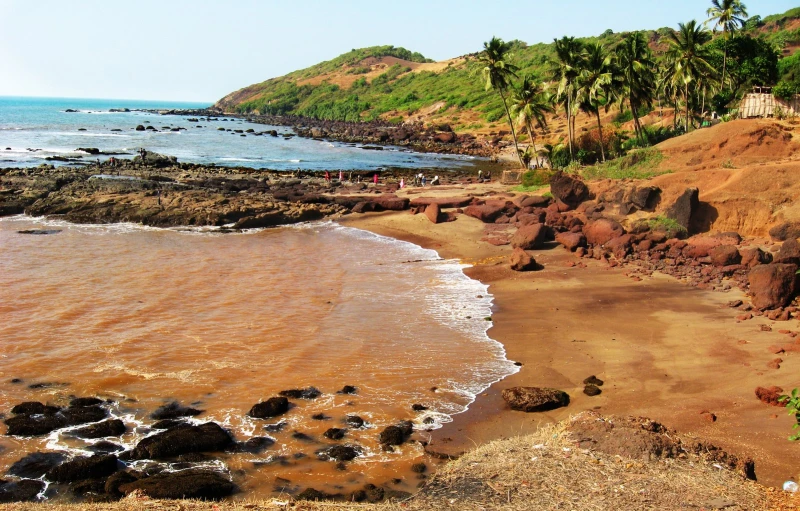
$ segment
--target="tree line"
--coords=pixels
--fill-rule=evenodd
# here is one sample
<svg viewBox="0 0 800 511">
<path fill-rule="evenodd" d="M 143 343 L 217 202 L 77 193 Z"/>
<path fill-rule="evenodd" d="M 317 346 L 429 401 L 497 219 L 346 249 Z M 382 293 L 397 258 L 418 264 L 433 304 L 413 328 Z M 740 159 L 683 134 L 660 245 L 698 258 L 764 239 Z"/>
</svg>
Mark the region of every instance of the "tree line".
<svg viewBox="0 0 800 511">
<path fill-rule="evenodd" d="M 642 31 L 629 33 L 613 48 L 594 42 L 584 42 L 568 36 L 554 40 L 555 56 L 548 61 L 547 80 L 537 80 L 530 76 L 518 76 L 518 68 L 511 60 L 512 44 L 495 37 L 486 43 L 476 58 L 487 90 L 496 90 L 500 95 L 520 164 L 527 168 L 532 161 L 539 165 L 535 134 L 547 131 L 546 114 L 563 110 L 567 126 L 567 142 L 563 152 L 571 162 L 578 160 L 575 147 L 575 119 L 579 112 L 596 119 L 599 138 L 600 160 L 607 159 L 600 113 L 614 106 L 631 112 L 633 124 L 633 144 L 640 147 L 656 142 L 640 120 L 642 113 L 651 111 L 655 104 L 674 108 L 673 121 L 669 135 L 680 134 L 702 125 L 712 110 L 721 113 L 752 84 L 773 85 L 778 79 L 779 49 L 763 39 L 740 33 L 749 21 L 746 6 L 739 0 L 712 0 L 707 20 L 701 24 L 694 20 L 679 24 L 678 29 L 667 33 L 667 50 L 656 57 Z M 526 131 L 531 145 L 524 151 L 519 148 L 518 129 Z M 714 38 L 713 33 L 720 31 L 720 37 Z"/>
</svg>

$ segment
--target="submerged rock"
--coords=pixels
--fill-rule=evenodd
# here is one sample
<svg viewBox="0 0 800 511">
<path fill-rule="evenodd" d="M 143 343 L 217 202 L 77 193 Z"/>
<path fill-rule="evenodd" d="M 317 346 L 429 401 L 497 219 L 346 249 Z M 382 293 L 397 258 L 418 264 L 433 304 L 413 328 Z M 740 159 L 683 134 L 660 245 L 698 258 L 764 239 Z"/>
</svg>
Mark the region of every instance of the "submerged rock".
<svg viewBox="0 0 800 511">
<path fill-rule="evenodd" d="M 254 418 L 269 418 L 281 415 L 287 412 L 289 408 L 289 403 L 287 397 L 271 397 L 267 401 L 261 402 L 253 406 L 247 415 Z"/>
<path fill-rule="evenodd" d="M 176 402 L 171 402 L 171 403 L 161 406 L 150 415 L 151 418 L 157 420 L 165 420 L 191 416 L 196 416 L 204 412 L 201 410 L 189 407 L 185 407 Z"/>
<path fill-rule="evenodd" d="M 25 479 L 17 482 L 4 481 L 0 480 L 0 503 L 23 502 L 36 500 L 37 495 L 44 489 L 45 485 L 43 482 L 38 480 Z"/>
<path fill-rule="evenodd" d="M 108 476 L 117 471 L 117 457 L 113 455 L 95 455 L 90 457 L 77 458 L 73 460 L 62 464 L 49 470 L 44 476 L 49 480 L 55 482 L 72 482 L 87 479 L 100 478 Z"/>
<path fill-rule="evenodd" d="M 413 429 L 413 424 L 409 421 L 403 421 L 397 425 L 392 425 L 385 428 L 380 434 L 379 440 L 381 444 L 387 446 L 396 445 L 400 445 L 404 443 L 408 436 L 412 435 Z"/>
<path fill-rule="evenodd" d="M 72 431 L 72 434 L 78 437 L 95 439 L 96 438 L 113 437 L 121 435 L 126 432 L 127 428 L 121 420 L 117 419 L 110 419 L 99 423 L 94 424 Z"/>
<path fill-rule="evenodd" d="M 27 455 L 14 463 L 8 470 L 8 474 L 18 477 L 36 479 L 41 477 L 50 470 L 63 462 L 66 458 L 65 454 L 53 452 L 46 453 L 42 452 L 35 452 Z"/>
<path fill-rule="evenodd" d="M 322 393 L 318 389 L 312 386 L 304 389 L 293 389 L 280 391 L 279 395 L 287 398 L 300 399 L 305 399 L 312 400 L 318 398 Z"/>
</svg>

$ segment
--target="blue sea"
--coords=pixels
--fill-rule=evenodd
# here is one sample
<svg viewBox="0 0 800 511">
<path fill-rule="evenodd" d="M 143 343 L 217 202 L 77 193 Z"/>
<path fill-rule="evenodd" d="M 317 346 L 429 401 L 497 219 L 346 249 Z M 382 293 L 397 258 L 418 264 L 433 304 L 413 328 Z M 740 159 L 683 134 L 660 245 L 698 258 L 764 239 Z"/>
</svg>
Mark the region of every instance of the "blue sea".
<svg viewBox="0 0 800 511">
<path fill-rule="evenodd" d="M 252 129 L 259 132 L 275 129 L 281 135 L 293 133 L 291 128 L 249 123 L 243 120 L 223 116 L 214 121 L 189 122 L 188 117 L 145 112 L 140 110 L 159 110 L 205 108 L 209 104 L 133 100 L 8 97 L 0 97 L 0 167 L 30 167 L 48 163 L 62 165 L 66 163 L 46 160 L 50 157 L 80 157 L 85 163 L 94 163 L 98 158 L 76 150 L 80 148 L 96 148 L 105 152 L 126 153 L 115 158 L 133 158 L 140 148 L 176 157 L 181 162 L 286 170 L 377 170 L 388 167 L 413 168 L 440 168 L 469 167 L 481 159 L 467 156 L 418 153 L 396 147 L 386 147 L 381 151 L 363 149 L 361 145 L 305 139 L 250 135 L 242 136 L 234 131 Z M 154 126 L 158 131 L 135 131 L 135 126 Z M 131 112 L 110 112 L 110 109 L 126 109 Z M 180 131 L 170 131 L 174 128 L 186 128 Z M 110 156 L 100 156 L 101 161 Z"/>
</svg>

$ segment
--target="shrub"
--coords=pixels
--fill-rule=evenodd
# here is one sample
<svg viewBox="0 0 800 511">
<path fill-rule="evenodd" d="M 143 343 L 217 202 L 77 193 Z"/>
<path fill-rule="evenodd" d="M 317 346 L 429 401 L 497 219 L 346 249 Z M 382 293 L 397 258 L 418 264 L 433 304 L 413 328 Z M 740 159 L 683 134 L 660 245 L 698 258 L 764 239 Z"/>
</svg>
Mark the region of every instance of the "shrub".
<svg viewBox="0 0 800 511">
<path fill-rule="evenodd" d="M 549 184 L 551 172 L 546 169 L 537 169 L 535 170 L 530 170 L 522 174 L 522 186 L 527 188 L 544 186 Z"/>
<path fill-rule="evenodd" d="M 662 153 L 657 148 L 648 148 L 634 151 L 623 157 L 612 160 L 583 169 L 582 174 L 586 179 L 645 179 L 671 172 L 669 171 L 662 171 L 657 168 L 663 159 Z"/>
<path fill-rule="evenodd" d="M 783 395 L 778 398 L 779 402 L 786 403 L 786 408 L 789 415 L 795 417 L 795 424 L 793 425 L 793 429 L 800 429 L 800 395 L 798 395 L 798 389 L 796 388 L 792 390 L 791 395 Z M 789 441 L 795 441 L 800 440 L 800 432 L 799 432 L 789 436 Z"/>
</svg>

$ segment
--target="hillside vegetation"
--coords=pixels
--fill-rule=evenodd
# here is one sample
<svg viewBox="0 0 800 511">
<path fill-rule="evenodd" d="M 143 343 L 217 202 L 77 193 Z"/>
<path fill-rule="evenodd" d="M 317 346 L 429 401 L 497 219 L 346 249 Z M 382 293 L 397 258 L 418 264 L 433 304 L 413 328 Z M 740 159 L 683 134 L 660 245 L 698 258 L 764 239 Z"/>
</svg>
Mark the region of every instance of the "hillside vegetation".
<svg viewBox="0 0 800 511">
<path fill-rule="evenodd" d="M 479 131 L 503 120 L 505 113 L 497 92 L 483 89 L 480 78 L 475 71 L 473 54 L 438 63 L 434 63 L 420 54 L 392 46 L 377 46 L 351 51 L 333 59 L 290 74 L 246 87 L 223 98 L 214 106 L 226 112 L 306 116 L 320 119 L 352 121 L 382 119 L 396 122 L 419 120 L 434 123 L 449 123 L 457 131 Z M 753 85 L 774 85 L 780 82 L 788 83 L 789 87 L 800 90 L 800 52 L 800 7 L 785 13 L 761 18 L 757 16 L 749 18 L 741 33 L 762 47 L 752 49 L 753 44 L 737 36 L 730 42 L 728 62 L 731 74 L 735 73 L 741 91 Z M 518 75 L 529 75 L 537 80 L 551 80 L 549 62 L 556 56 L 554 43 L 529 45 L 521 41 L 512 41 L 511 61 L 519 67 Z M 642 31 L 657 61 L 664 57 L 671 28 Z M 777 71 L 761 69 L 765 64 L 763 56 L 759 55 L 735 69 L 731 62 L 738 62 L 736 53 L 763 52 L 766 47 L 774 50 L 775 58 L 781 57 Z M 583 43 L 593 42 L 614 49 L 626 35 L 608 30 L 599 36 L 579 39 Z"/>
</svg>

